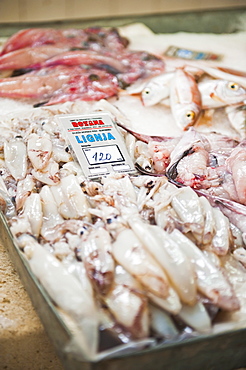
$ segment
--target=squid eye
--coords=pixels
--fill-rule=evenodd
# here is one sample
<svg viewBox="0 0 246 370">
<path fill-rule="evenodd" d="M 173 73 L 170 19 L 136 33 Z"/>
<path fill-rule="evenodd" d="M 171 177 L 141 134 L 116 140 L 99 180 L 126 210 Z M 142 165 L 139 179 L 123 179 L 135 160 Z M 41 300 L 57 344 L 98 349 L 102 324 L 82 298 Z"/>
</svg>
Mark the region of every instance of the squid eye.
<svg viewBox="0 0 246 370">
<path fill-rule="evenodd" d="M 187 111 L 186 114 L 186 118 L 190 121 L 194 119 L 195 117 L 195 112 L 193 111 Z"/>
<path fill-rule="evenodd" d="M 239 89 L 239 85 L 237 83 L 233 82 L 229 82 L 228 86 L 229 88 L 230 89 L 236 91 Z"/>
</svg>

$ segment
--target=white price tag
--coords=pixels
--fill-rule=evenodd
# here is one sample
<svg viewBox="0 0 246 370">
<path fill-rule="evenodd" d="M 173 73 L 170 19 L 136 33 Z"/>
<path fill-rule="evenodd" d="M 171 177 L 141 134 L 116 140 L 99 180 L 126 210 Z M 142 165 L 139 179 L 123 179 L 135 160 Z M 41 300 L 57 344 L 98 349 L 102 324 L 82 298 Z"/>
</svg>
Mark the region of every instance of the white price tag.
<svg viewBox="0 0 246 370">
<path fill-rule="evenodd" d="M 59 123 L 61 124 L 69 145 L 70 145 L 87 178 L 95 178 L 107 175 L 111 173 L 131 173 L 136 171 L 133 163 L 126 148 L 125 144 L 121 135 L 117 129 L 109 113 L 105 112 L 97 112 L 85 115 L 61 115 L 57 116 Z"/>
</svg>

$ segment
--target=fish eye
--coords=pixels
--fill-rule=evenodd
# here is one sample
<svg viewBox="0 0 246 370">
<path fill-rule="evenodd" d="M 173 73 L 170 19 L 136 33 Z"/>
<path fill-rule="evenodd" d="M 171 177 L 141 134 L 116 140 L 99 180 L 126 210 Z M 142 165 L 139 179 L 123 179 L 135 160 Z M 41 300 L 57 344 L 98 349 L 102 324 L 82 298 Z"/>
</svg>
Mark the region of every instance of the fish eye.
<svg viewBox="0 0 246 370">
<path fill-rule="evenodd" d="M 239 89 L 239 85 L 237 83 L 233 82 L 229 82 L 228 86 L 229 88 L 230 89 L 236 91 Z"/>
<path fill-rule="evenodd" d="M 147 95 L 151 93 L 149 92 L 151 92 L 149 88 L 147 88 L 143 90 L 143 93 Z"/>
<path fill-rule="evenodd" d="M 186 114 L 186 118 L 189 120 L 193 120 L 195 117 L 195 112 L 193 111 L 187 111 Z"/>
</svg>

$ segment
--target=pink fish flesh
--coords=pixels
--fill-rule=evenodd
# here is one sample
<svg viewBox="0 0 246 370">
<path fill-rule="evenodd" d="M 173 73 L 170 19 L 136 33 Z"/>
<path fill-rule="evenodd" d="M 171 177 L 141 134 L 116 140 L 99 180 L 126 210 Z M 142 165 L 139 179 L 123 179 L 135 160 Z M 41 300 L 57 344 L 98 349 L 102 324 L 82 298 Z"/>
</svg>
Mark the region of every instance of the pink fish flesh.
<svg viewBox="0 0 246 370">
<path fill-rule="evenodd" d="M 61 45 L 69 47 L 81 47 L 85 49 L 94 49 L 98 50 L 99 47 L 113 48 L 115 50 L 123 50 L 128 44 L 128 40 L 125 38 L 120 36 L 116 28 L 106 29 L 99 27 L 91 27 L 86 29 L 69 29 L 61 30 L 49 28 L 35 28 L 20 30 L 8 39 L 4 46 L 1 54 L 5 54 L 22 48 L 31 47 L 35 47 L 43 45 Z"/>
<path fill-rule="evenodd" d="M 54 101 L 67 101 L 73 98 L 81 100 L 97 100 L 103 98 L 109 97 L 113 95 L 117 95 L 118 89 L 116 77 L 104 71 L 96 69 L 85 69 L 79 66 L 70 67 L 64 66 L 57 66 L 35 71 L 33 71 L 20 76 L 9 78 L 0 79 L 0 97 L 21 98 L 27 98 L 48 100 L 54 95 Z M 54 104 L 51 100 L 50 104 Z"/>
<path fill-rule="evenodd" d="M 86 50 L 77 50 L 73 51 L 68 51 L 60 54 L 43 62 L 39 67 L 46 67 L 58 65 L 65 65 L 69 66 L 80 65 L 95 65 L 93 66 L 102 65 L 108 65 L 115 69 L 118 73 L 126 71 L 126 68 L 123 63 L 110 56 L 105 55 L 94 52 L 96 51 Z"/>
<path fill-rule="evenodd" d="M 67 48 L 63 46 L 44 45 L 37 47 L 28 47 L 13 51 L 6 54 L 0 56 L 0 70 L 16 70 L 28 68 L 32 68 L 33 66 L 43 62 L 48 59 L 67 50 Z"/>
<path fill-rule="evenodd" d="M 89 101 L 93 101 L 102 99 L 106 99 L 112 96 L 116 96 L 118 92 L 118 83 L 116 77 L 104 71 L 95 69 L 91 69 L 81 74 L 75 74 L 70 78 L 69 82 L 62 86 L 62 88 L 56 91 L 46 105 L 51 105 L 61 103 L 68 101 L 74 101 L 78 100 Z"/>
</svg>

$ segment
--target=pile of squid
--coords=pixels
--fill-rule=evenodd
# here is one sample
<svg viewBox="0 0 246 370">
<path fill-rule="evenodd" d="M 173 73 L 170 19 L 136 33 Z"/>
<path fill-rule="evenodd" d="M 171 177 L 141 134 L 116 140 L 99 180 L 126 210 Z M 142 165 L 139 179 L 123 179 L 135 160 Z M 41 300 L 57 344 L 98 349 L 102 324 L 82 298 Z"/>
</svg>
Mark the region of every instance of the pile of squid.
<svg viewBox="0 0 246 370">
<path fill-rule="evenodd" d="M 36 28 L 21 30 L 7 40 L 0 55 L 0 73 L 5 77 L 0 79 L 0 97 L 6 97 L 16 99 L 28 99 L 38 105 L 42 104 L 49 105 L 78 100 L 95 101 L 118 95 L 119 90 L 129 85 L 138 79 L 158 74 L 164 70 L 164 63 L 161 58 L 143 51 L 131 51 L 127 48 L 129 41 L 120 35 L 116 28 L 106 29 L 100 27 L 92 27 L 84 29 L 67 29 L 63 30 L 44 28 Z"/>
<path fill-rule="evenodd" d="M 0 205 L 16 242 L 28 261 L 31 269 L 54 302 L 65 321 L 79 329 L 75 331 L 87 359 L 98 359 L 102 353 L 119 349 L 139 349 L 206 333 L 212 333 L 217 317 L 222 313 L 242 312 L 246 303 L 240 288 L 246 283 L 246 252 L 244 248 L 245 234 L 240 225 L 236 225 L 224 213 L 224 207 L 233 214 L 232 201 L 224 199 L 224 203 L 209 194 L 198 193 L 189 186 L 177 186 L 165 176 L 152 176 L 147 174 L 125 175 L 113 174 L 98 181 L 89 181 L 85 178 L 81 168 L 71 155 L 58 123 L 54 118 L 55 114 L 81 112 L 82 105 L 68 104 L 67 105 L 34 109 L 28 116 L 24 113 L 3 119 L 0 124 L 3 135 L 0 147 Z M 140 144 L 130 145 L 132 134 L 125 134 L 125 141 L 130 153 L 146 161 L 146 148 L 140 149 Z M 235 143 L 228 140 L 224 144 L 227 151 L 234 151 Z M 224 138 L 217 135 L 216 140 L 224 142 Z M 154 145 L 164 145 L 158 140 Z"/>
</svg>

